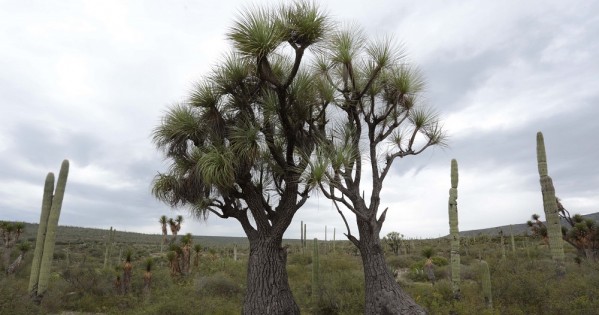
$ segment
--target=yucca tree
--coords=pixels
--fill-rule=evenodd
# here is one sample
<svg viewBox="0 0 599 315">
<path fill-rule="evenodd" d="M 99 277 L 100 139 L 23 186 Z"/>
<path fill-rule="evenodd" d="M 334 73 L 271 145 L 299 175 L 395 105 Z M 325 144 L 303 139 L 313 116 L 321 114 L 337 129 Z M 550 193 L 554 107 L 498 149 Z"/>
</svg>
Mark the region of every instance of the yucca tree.
<svg viewBox="0 0 599 315">
<path fill-rule="evenodd" d="M 195 254 L 194 259 L 194 266 L 197 270 L 199 267 L 199 261 L 200 255 L 202 248 L 203 247 L 199 244 L 195 244 L 193 249 L 194 249 Z"/>
<path fill-rule="evenodd" d="M 183 222 L 183 216 L 179 215 L 175 218 L 175 226 L 177 233 L 180 231 L 182 222 Z"/>
<path fill-rule="evenodd" d="M 383 239 L 384 243 L 388 245 L 391 250 L 395 255 L 399 255 L 399 252 L 402 245 L 404 241 L 404 235 L 397 232 L 389 232 Z"/>
<path fill-rule="evenodd" d="M 13 223 L 1 221 L 0 224 L 0 233 L 2 237 L 4 249 L 3 254 L 3 264 L 4 268 L 8 268 L 10 263 L 11 253 L 13 248 L 19 239 L 24 230 L 25 224 L 21 222 L 17 222 Z"/>
<path fill-rule="evenodd" d="M 162 247 L 166 244 L 167 236 L 167 226 L 168 220 L 166 216 L 164 215 L 162 215 L 159 220 L 158 222 L 161 224 L 162 233 L 162 237 L 161 250 L 162 252 Z"/>
<path fill-rule="evenodd" d="M 248 286 L 243 307 L 243 314 L 299 314 L 299 309 L 293 297 L 287 280 L 286 261 L 287 252 L 282 246 L 282 238 L 296 212 L 305 202 L 312 187 L 306 184 L 302 175 L 306 172 L 309 158 L 315 147 L 315 134 L 327 121 L 325 111 L 328 101 L 309 66 L 305 66 L 304 55 L 322 39 L 328 26 L 328 20 L 314 5 L 306 2 L 298 2 L 291 4 L 282 4 L 276 8 L 253 7 L 242 12 L 227 34 L 233 45 L 233 51 L 225 56 L 212 72 L 201 80 L 185 103 L 171 107 L 159 126 L 154 130 L 154 141 L 171 162 L 170 170 L 155 177 L 153 185 L 153 195 L 174 207 L 187 207 L 199 218 L 205 218 L 209 214 L 225 219 L 236 219 L 249 239 L 250 247 L 247 277 Z"/>
<path fill-rule="evenodd" d="M 123 294 L 125 294 L 129 293 L 131 289 L 132 271 L 133 268 L 132 263 L 132 253 L 129 249 L 126 254 L 125 263 L 124 261 L 123 268 L 123 279 L 122 283 L 123 287 Z"/>
<path fill-rule="evenodd" d="M 173 235 L 169 242 L 171 244 L 173 244 L 176 240 L 178 231 L 177 229 L 177 225 L 176 221 L 172 218 L 169 218 L 168 221 L 169 226 L 172 234 Z"/>
<path fill-rule="evenodd" d="M 401 288 L 386 265 L 379 235 L 388 209 L 379 212 L 382 204 L 381 193 L 384 182 L 396 160 L 418 155 L 428 148 L 445 145 L 445 135 L 435 111 L 422 104 L 424 81 L 418 70 L 407 62 L 400 47 L 389 37 L 366 36 L 359 27 L 349 26 L 335 30 L 317 60 L 318 81 L 324 90 L 329 91 L 336 114 L 332 126 L 321 131 L 317 153 L 312 157 L 310 182 L 319 186 L 323 194 L 333 201 L 343 219 L 347 223 L 342 207 L 352 213 L 357 223 L 359 237 L 351 233 L 347 224 L 347 237 L 360 251 L 364 268 L 366 286 L 365 297 L 365 314 L 417 314 L 425 312 Z M 366 188 L 370 192 L 364 195 Z"/>
<path fill-rule="evenodd" d="M 181 240 L 181 250 L 182 254 L 180 258 L 181 262 L 181 271 L 183 275 L 188 275 L 190 271 L 191 257 L 191 252 L 193 243 L 192 234 L 188 233 L 182 237 Z"/>
<path fill-rule="evenodd" d="M 531 230 L 531 232 L 533 237 L 540 237 L 545 245 L 548 245 L 548 234 L 547 229 L 544 223 L 540 220 L 540 216 L 537 214 L 533 214 L 531 217 L 532 220 L 527 221 L 527 225 Z"/>
<path fill-rule="evenodd" d="M 592 259 L 599 256 L 599 227 L 596 222 L 590 219 L 586 219 L 579 214 L 571 216 L 568 210 L 564 208 L 559 198 L 556 198 L 556 202 L 560 219 L 566 224 L 562 226 L 562 239 L 577 249 L 577 254 L 579 258 L 583 258 Z M 548 233 L 546 225 L 541 221 L 539 214 L 532 214 L 532 221 L 526 221 L 533 235 L 542 237 L 546 245 L 549 245 L 548 238 Z"/>
<path fill-rule="evenodd" d="M 26 242 L 22 243 L 20 243 L 17 247 L 19 250 L 19 254 L 18 256 L 13 263 L 9 265 L 6 271 L 6 273 L 10 275 L 14 273 L 18 270 L 22 263 L 25 255 L 31 248 L 31 247 L 30 243 Z"/>
<path fill-rule="evenodd" d="M 145 294 L 149 294 L 151 290 L 152 274 L 152 269 L 154 262 L 152 258 L 148 258 L 145 262 L 145 271 L 143 277 L 144 284 L 143 291 Z"/>
<path fill-rule="evenodd" d="M 181 275 L 181 269 L 180 258 L 182 255 L 182 251 L 181 247 L 175 244 L 174 244 L 170 246 L 170 250 L 167 254 L 167 259 L 169 262 L 170 273 L 173 278 L 177 276 Z"/>
</svg>

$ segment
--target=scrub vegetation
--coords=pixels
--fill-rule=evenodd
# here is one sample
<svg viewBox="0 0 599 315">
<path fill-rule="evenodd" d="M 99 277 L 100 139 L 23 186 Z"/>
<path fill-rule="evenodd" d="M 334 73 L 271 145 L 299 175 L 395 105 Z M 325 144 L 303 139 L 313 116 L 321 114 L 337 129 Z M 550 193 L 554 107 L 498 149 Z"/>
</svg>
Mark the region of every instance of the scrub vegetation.
<svg viewBox="0 0 599 315">
<path fill-rule="evenodd" d="M 108 258 L 111 269 L 104 269 L 106 238 L 110 237 L 110 231 L 69 227 L 59 227 L 48 289 L 39 306 L 32 301 L 27 291 L 33 256 L 32 251 L 26 252 L 20 268 L 10 275 L 0 275 L 0 314 L 59 314 L 66 311 L 112 314 L 240 314 L 246 288 L 249 245 L 238 238 L 193 237 L 193 245 L 201 245 L 198 264 L 192 263 L 188 274 L 172 274 L 167 250 L 160 251 L 163 235 L 147 235 L 135 233 L 119 232 Z M 451 243 L 449 238 L 429 239 L 402 239 L 398 248 L 391 244 L 383 246 L 388 267 L 404 290 L 430 314 L 532 314 L 594 314 L 599 307 L 599 265 L 592 259 L 577 260 L 578 252 L 572 245 L 564 244 L 566 274 L 557 276 L 550 251 L 541 236 L 514 235 L 515 251 L 509 250 L 503 259 L 500 235 L 479 234 L 461 238 L 460 261 L 461 269 L 460 300 L 454 298 L 451 274 Z M 314 241 L 307 242 L 307 250 L 302 250 L 301 240 L 283 240 L 288 252 L 287 270 L 290 286 L 302 314 L 364 314 L 364 275 L 359 251 L 350 241 L 318 241 L 318 290 L 313 292 L 313 273 Z M 19 253 L 18 244 L 34 241 L 33 225 L 25 224 L 25 232 L 11 252 L 13 260 Z M 425 270 L 426 258 L 422 252 L 430 254 L 436 281 L 432 285 Z M 130 281 L 127 293 L 123 291 L 125 270 L 130 270 Z M 483 270 L 486 263 L 489 271 L 487 284 Z M 232 258 L 235 244 L 237 248 L 237 261 Z M 126 260 L 130 252 L 130 267 Z"/>
</svg>

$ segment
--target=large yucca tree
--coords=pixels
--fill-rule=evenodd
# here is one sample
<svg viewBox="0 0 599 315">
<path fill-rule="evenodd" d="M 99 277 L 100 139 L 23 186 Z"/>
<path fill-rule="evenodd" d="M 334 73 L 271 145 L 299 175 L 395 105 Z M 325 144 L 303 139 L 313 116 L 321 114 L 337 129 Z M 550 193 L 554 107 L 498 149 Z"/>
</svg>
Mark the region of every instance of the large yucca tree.
<svg viewBox="0 0 599 315">
<path fill-rule="evenodd" d="M 250 241 L 247 288 L 243 309 L 243 314 L 299 314 L 299 308 L 295 302 L 288 284 L 286 268 L 286 251 L 281 245 L 283 234 L 289 226 L 295 213 L 305 202 L 312 186 L 306 185 L 304 178 L 319 130 L 324 128 L 326 106 L 330 101 L 311 68 L 304 65 L 304 55 L 321 41 L 328 27 L 327 18 L 312 4 L 299 2 L 280 6 L 275 9 L 251 7 L 240 14 L 228 33 L 234 49 L 206 76 L 196 86 L 186 102 L 171 107 L 154 133 L 154 141 L 171 163 L 168 171 L 157 175 L 153 183 L 153 192 L 156 197 L 172 206 L 189 208 L 199 219 L 211 214 L 224 219 L 233 219 L 238 221 Z"/>
<path fill-rule="evenodd" d="M 320 133 L 318 150 L 311 160 L 311 173 L 308 179 L 311 184 L 318 185 L 325 196 L 333 201 L 347 226 L 347 238 L 359 248 L 364 266 L 365 282 L 365 314 L 420 314 L 425 312 L 401 288 L 386 265 L 379 235 L 388 209 L 379 212 L 385 201 L 380 199 L 383 184 L 396 160 L 419 154 L 428 148 L 445 144 L 445 137 L 437 116 L 434 111 L 422 104 L 424 81 L 415 67 L 407 63 L 400 47 L 389 37 L 374 38 L 365 36 L 361 29 L 352 25 L 335 30 L 317 60 L 318 83 L 332 94 L 334 108 L 333 123 Z M 359 237 L 351 233 L 342 208 L 349 210 L 356 219 Z"/>
</svg>

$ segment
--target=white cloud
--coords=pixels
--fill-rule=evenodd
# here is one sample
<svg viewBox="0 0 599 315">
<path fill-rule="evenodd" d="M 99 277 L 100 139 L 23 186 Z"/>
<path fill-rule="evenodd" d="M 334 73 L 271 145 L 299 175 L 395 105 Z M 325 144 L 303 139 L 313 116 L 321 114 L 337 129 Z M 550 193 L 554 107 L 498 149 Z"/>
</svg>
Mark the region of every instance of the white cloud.
<svg viewBox="0 0 599 315">
<path fill-rule="evenodd" d="M 135 182 L 130 181 L 125 174 L 120 174 L 105 167 L 103 167 L 93 164 L 83 166 L 71 161 L 69 173 L 69 181 L 76 183 L 82 183 L 88 185 L 101 187 L 108 190 L 130 190 L 136 187 Z"/>
</svg>

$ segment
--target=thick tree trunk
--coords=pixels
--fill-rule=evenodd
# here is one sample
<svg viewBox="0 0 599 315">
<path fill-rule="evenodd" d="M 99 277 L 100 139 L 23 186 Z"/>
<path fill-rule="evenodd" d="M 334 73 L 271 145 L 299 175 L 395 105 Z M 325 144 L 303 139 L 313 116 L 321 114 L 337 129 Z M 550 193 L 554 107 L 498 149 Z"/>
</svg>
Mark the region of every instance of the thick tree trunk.
<svg viewBox="0 0 599 315">
<path fill-rule="evenodd" d="M 426 311 L 413 300 L 408 294 L 404 292 L 400 286 L 395 280 L 386 263 L 382 249 L 378 232 L 373 232 L 368 223 L 358 219 L 358 226 L 360 234 L 360 238 L 358 247 L 360 251 L 364 267 L 365 285 L 365 315 L 383 315 L 426 314 Z"/>
<path fill-rule="evenodd" d="M 287 254 L 286 249 L 281 247 L 282 241 L 282 237 L 276 237 L 272 238 L 250 238 L 250 254 L 248 263 L 247 288 L 242 314 L 250 315 L 285 314 L 300 314 L 300 310 L 295 301 L 289 286 L 286 265 Z"/>
</svg>

